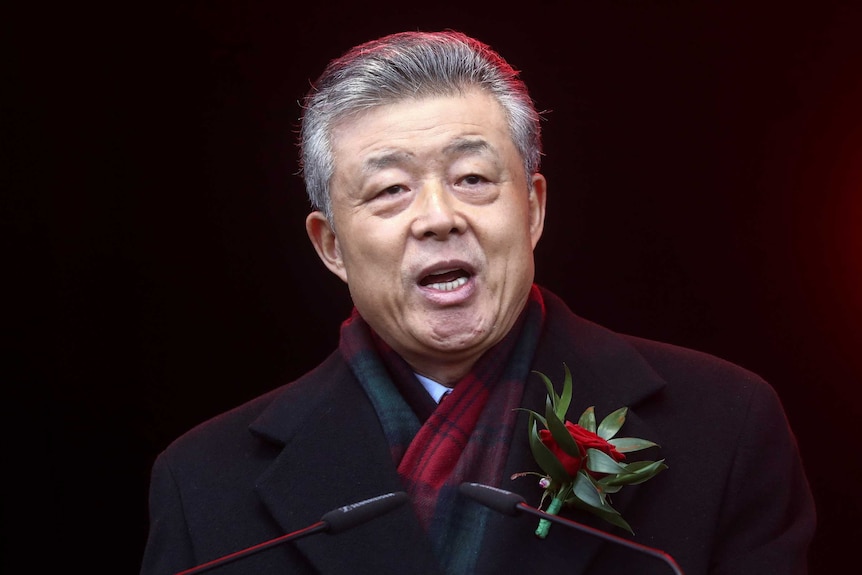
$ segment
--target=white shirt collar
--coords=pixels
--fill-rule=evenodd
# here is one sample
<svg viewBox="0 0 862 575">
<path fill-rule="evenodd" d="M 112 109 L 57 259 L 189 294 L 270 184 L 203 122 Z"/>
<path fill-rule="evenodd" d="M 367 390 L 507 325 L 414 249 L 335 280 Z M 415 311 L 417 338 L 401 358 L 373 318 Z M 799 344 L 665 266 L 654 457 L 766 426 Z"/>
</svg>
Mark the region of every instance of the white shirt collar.
<svg viewBox="0 0 862 575">
<path fill-rule="evenodd" d="M 431 379 L 421 375 L 415 374 L 417 378 L 435 402 L 439 404 L 444 395 L 445 395 L 453 390 Z"/>
</svg>

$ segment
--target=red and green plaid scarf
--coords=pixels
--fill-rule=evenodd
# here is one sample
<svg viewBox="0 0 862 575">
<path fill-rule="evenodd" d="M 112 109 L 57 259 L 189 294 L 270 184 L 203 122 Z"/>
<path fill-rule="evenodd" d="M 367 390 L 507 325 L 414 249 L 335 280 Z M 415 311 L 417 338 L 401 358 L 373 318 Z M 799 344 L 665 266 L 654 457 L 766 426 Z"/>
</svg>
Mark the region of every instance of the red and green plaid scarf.
<svg viewBox="0 0 862 575">
<path fill-rule="evenodd" d="M 341 327 L 340 350 L 375 407 L 400 475 L 421 523 L 425 528 L 445 572 L 450 575 L 468 574 L 473 572 L 490 510 L 464 501 L 458 491 L 458 486 L 465 481 L 500 486 L 519 405 L 544 319 L 544 305 L 537 286 L 533 286 L 526 306 L 514 327 L 502 341 L 486 352 L 423 424 L 398 390 L 408 385 L 420 385 L 406 362 L 376 336 L 356 311 Z M 396 378 L 412 378 L 415 381 L 395 383 Z"/>
</svg>

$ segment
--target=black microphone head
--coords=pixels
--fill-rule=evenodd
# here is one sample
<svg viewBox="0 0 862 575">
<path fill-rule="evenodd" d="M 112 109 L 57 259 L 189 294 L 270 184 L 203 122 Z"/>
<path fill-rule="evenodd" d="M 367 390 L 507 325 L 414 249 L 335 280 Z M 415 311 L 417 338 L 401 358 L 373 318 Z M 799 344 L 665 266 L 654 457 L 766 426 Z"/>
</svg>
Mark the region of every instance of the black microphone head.
<svg viewBox="0 0 862 575">
<path fill-rule="evenodd" d="M 406 503 L 408 497 L 405 492 L 395 492 L 379 496 L 335 509 L 323 515 L 321 520 L 327 524 L 327 531 L 331 533 L 337 533 L 361 524 L 384 514 Z"/>
<path fill-rule="evenodd" d="M 517 494 L 501 489 L 478 483 L 462 483 L 459 487 L 459 491 L 464 495 L 471 498 L 488 507 L 502 513 L 509 515 L 517 515 L 519 511 L 518 505 L 525 502 L 524 498 Z"/>
</svg>

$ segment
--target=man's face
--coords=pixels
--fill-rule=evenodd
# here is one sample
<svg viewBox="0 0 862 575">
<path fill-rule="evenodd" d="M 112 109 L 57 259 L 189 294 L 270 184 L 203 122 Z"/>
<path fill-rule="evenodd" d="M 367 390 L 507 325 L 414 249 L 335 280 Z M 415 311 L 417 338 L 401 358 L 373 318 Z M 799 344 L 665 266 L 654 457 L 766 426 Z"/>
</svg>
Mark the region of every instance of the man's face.
<svg viewBox="0 0 862 575">
<path fill-rule="evenodd" d="M 528 187 L 523 162 L 509 134 L 505 113 L 493 97 L 476 90 L 462 95 L 409 100 L 373 109 L 337 124 L 332 137 L 335 165 L 331 191 L 334 230 L 319 211 L 311 214 L 307 221 L 308 233 L 324 263 L 348 285 L 355 306 L 370 326 L 418 372 L 438 380 L 465 374 L 482 353 L 506 336 L 525 304 L 534 275 L 533 250 L 542 232 L 545 204 L 545 180 L 540 174 L 532 175 L 532 188 Z"/>
</svg>

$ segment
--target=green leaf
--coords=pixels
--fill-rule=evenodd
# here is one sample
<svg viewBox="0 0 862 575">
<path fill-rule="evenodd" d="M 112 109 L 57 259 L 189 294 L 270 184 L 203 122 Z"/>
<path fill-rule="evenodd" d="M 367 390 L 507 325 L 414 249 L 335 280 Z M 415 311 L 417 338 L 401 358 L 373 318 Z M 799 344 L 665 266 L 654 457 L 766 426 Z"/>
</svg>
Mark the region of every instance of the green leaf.
<svg viewBox="0 0 862 575">
<path fill-rule="evenodd" d="M 632 485 L 642 483 L 652 478 L 667 467 L 664 463 L 664 459 L 659 461 L 636 462 L 627 465 L 625 473 L 612 477 L 605 478 L 607 485 Z"/>
<path fill-rule="evenodd" d="M 620 429 L 624 423 L 627 412 L 627 407 L 623 407 L 616 410 L 603 419 L 596 432 L 600 437 L 607 440 L 613 437 Z"/>
<path fill-rule="evenodd" d="M 663 459 L 654 462 L 651 464 L 637 471 L 638 479 L 629 483 L 631 485 L 640 484 L 652 478 L 662 471 L 668 468 Z"/>
<path fill-rule="evenodd" d="M 621 473 L 626 473 L 626 468 L 615 461 L 612 457 L 597 449 L 589 448 L 587 451 L 587 468 L 593 472 L 614 474 Z"/>
<path fill-rule="evenodd" d="M 614 511 L 606 502 L 603 495 L 582 470 L 575 476 L 573 487 L 573 494 L 579 500 L 590 507 L 598 509 L 606 509 Z"/>
<path fill-rule="evenodd" d="M 564 452 L 573 457 L 581 457 L 580 449 L 568 430 L 565 425 L 550 406 L 546 406 L 546 415 L 547 427 L 556 442 Z"/>
<path fill-rule="evenodd" d="M 519 411 L 524 411 L 531 415 L 535 419 L 542 423 L 543 426 L 547 428 L 547 424 L 545 418 L 539 413 L 526 408 L 522 408 L 514 408 L 514 410 Z M 532 424 L 529 424 L 528 430 Z M 532 418 L 530 421 L 533 422 Z"/>
<path fill-rule="evenodd" d="M 590 406 L 581 415 L 578 421 L 578 425 L 591 432 L 595 433 L 596 429 L 596 421 L 595 417 L 594 406 Z"/>
<path fill-rule="evenodd" d="M 655 443 L 644 439 L 628 437 L 608 439 L 608 442 L 616 448 L 621 453 L 627 453 L 634 452 L 652 447 L 660 447 Z"/>
<path fill-rule="evenodd" d="M 622 485 L 608 485 L 599 480 L 598 483 L 600 484 L 602 492 L 606 494 L 613 494 L 621 491 L 624 486 Z"/>
<path fill-rule="evenodd" d="M 550 397 L 546 397 L 545 411 L 546 417 L 547 419 L 547 414 L 550 413 L 554 413 L 555 411 L 555 401 Z"/>
<path fill-rule="evenodd" d="M 630 526 L 615 509 L 609 506 L 610 510 L 603 508 L 596 508 L 588 506 L 575 499 L 566 502 L 576 507 L 597 516 L 602 519 L 629 532 L 629 533 L 634 534 L 634 532 Z"/>
<path fill-rule="evenodd" d="M 576 505 L 594 514 L 607 521 L 628 531 L 633 534 L 632 530 L 628 523 L 623 519 L 617 510 L 612 507 L 605 497 L 606 492 L 603 487 L 598 485 L 596 480 L 584 472 L 579 472 L 579 478 L 582 482 L 582 493 L 588 492 L 588 487 L 591 486 L 595 492 L 599 494 L 599 498 L 602 504 L 598 506 L 592 505 L 580 498 L 576 501 Z"/>
<path fill-rule="evenodd" d="M 602 509 L 596 513 L 598 515 L 608 522 L 621 528 L 634 535 L 634 532 L 630 525 L 618 514 L 613 514 L 605 513 Z"/>
<path fill-rule="evenodd" d="M 539 439 L 537 427 L 535 418 L 531 416 L 529 439 L 531 451 L 537 463 L 548 476 L 560 483 L 568 483 L 572 481 L 571 477 L 557 458 Z"/>
<path fill-rule="evenodd" d="M 626 467 L 627 473 L 636 473 L 645 468 L 654 465 L 655 461 L 636 461 L 627 464 Z"/>
<path fill-rule="evenodd" d="M 559 398 L 556 408 L 556 413 L 561 420 L 565 421 L 572 397 L 572 378 L 570 370 L 564 362 L 563 364 L 565 375 L 563 385 L 562 395 Z"/>
<path fill-rule="evenodd" d="M 538 371 L 533 371 L 533 373 L 537 375 L 541 378 L 545 385 L 547 390 L 547 397 L 556 405 L 557 401 L 557 397 L 553 384 L 549 378 L 543 373 Z"/>
</svg>

